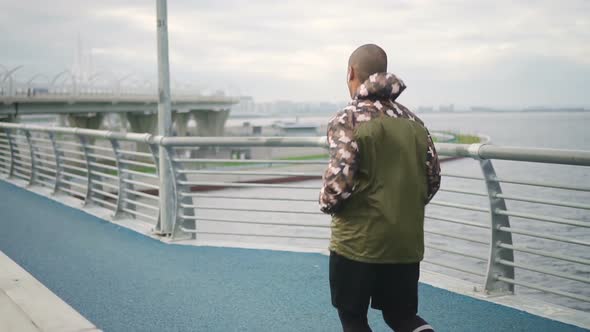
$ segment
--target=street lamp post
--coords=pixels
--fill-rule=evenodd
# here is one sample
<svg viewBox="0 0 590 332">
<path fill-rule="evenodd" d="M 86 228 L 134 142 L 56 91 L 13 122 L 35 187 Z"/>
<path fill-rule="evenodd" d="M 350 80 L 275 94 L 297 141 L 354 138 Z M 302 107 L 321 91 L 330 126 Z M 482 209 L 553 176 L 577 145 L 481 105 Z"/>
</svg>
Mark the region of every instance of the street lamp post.
<svg viewBox="0 0 590 332">
<path fill-rule="evenodd" d="M 161 136 L 169 136 L 171 133 L 171 108 L 168 45 L 167 12 L 167 0 L 157 0 L 157 37 L 158 59 L 158 134 Z M 169 156 L 165 147 L 160 146 L 159 151 L 159 172 L 160 221 L 156 231 L 162 235 L 168 235 L 172 233 L 173 221 L 172 219 L 174 215 L 173 210 L 175 207 L 172 197 L 173 193 L 171 172 L 168 161 Z"/>
<path fill-rule="evenodd" d="M 8 79 L 9 84 L 8 85 L 8 96 L 12 96 L 14 92 L 13 89 L 14 82 L 14 78 L 12 74 L 24 66 L 20 65 L 8 70 L 6 70 L 5 75 L 1 82 L 0 81 L 0 86 L 4 86 L 4 82 Z"/>
</svg>

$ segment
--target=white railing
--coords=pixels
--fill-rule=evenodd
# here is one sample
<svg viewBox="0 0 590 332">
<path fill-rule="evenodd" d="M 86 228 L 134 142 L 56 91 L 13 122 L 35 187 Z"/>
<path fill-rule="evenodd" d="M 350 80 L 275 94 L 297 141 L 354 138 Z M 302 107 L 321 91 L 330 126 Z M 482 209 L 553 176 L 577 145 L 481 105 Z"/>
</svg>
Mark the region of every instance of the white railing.
<svg viewBox="0 0 590 332">
<path fill-rule="evenodd" d="M 54 192 L 78 197 L 86 204 L 96 204 L 113 211 L 113 218 L 138 218 L 154 224 L 156 233 L 178 240 L 187 239 L 203 244 L 212 243 L 254 247 L 289 247 L 318 250 L 325 250 L 329 236 L 329 218 L 317 211 L 317 198 L 321 174 L 328 161 L 316 155 L 325 153 L 325 138 L 295 138 L 163 137 L 144 134 L 128 134 L 72 128 L 56 128 L 0 123 L 0 172 L 7 177 L 25 180 L 30 184 L 48 187 Z M 590 230 L 590 186 L 587 179 L 568 185 L 555 180 L 497 176 L 491 160 L 504 160 L 519 164 L 525 162 L 553 164 L 557 167 L 590 167 L 590 152 L 582 151 L 504 147 L 485 144 L 464 145 L 440 143 L 437 148 L 441 156 L 473 158 L 477 161 L 481 174 L 444 172 L 442 189 L 428 207 L 425 228 L 427 253 L 424 264 L 440 271 L 481 282 L 484 292 L 499 294 L 514 292 L 515 286 L 540 291 L 576 301 L 583 309 L 589 304 Z M 316 158 L 262 158 L 246 160 L 230 159 L 231 149 L 250 149 L 254 152 L 304 148 L 312 152 Z M 158 149 L 162 149 L 173 181 L 172 197 L 158 197 Z M 169 221 L 158 218 L 160 209 L 168 209 Z"/>
</svg>

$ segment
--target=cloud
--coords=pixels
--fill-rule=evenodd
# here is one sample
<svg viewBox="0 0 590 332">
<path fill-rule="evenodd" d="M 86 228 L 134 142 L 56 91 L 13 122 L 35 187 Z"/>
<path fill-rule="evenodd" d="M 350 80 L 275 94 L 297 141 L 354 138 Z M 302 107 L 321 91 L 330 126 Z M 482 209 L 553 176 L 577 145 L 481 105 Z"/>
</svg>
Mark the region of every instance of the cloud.
<svg viewBox="0 0 590 332">
<path fill-rule="evenodd" d="M 511 104 L 518 105 L 552 103 L 590 105 L 590 97 L 581 86 L 568 85 L 568 91 L 561 91 L 563 100 L 538 90 L 538 82 L 554 76 L 564 77 L 573 82 L 584 82 L 583 76 L 590 67 L 590 1 L 575 0 L 564 3 L 549 0 L 493 1 L 448 0 L 432 1 L 423 0 L 327 1 L 249 1 L 233 0 L 205 1 L 175 0 L 168 3 L 172 76 L 176 79 L 197 82 L 202 85 L 234 85 L 259 100 L 282 99 L 307 100 L 342 100 L 347 97 L 344 79 L 348 55 L 359 45 L 369 42 L 380 44 L 389 53 L 390 69 L 407 81 L 410 87 L 401 99 L 413 105 L 446 103 Z M 95 66 L 114 72 L 135 72 L 147 78 L 156 78 L 156 35 L 154 3 L 138 0 L 118 1 L 112 0 L 94 1 L 59 0 L 49 3 L 39 0 L 22 2 L 0 0 L 0 30 L 16 32 L 0 36 L 3 47 L 0 63 L 9 66 L 25 63 L 31 72 L 22 71 L 20 75 L 42 71 L 50 74 L 72 64 L 78 33 L 92 50 Z M 493 94 L 479 92 L 491 88 L 491 81 L 510 91 L 527 91 L 521 94 L 504 92 L 502 102 Z"/>
</svg>

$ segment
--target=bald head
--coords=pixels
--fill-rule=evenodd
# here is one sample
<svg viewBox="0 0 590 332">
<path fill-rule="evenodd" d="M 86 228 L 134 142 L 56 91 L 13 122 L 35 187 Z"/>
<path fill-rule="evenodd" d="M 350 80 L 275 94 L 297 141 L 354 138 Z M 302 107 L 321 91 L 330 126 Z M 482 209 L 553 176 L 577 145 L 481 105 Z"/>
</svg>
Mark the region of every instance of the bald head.
<svg viewBox="0 0 590 332">
<path fill-rule="evenodd" d="M 353 68 L 358 81 L 362 83 L 371 75 L 375 73 L 386 72 L 387 70 L 387 56 L 384 50 L 375 44 L 367 44 L 359 47 L 352 53 L 349 59 L 348 66 Z"/>
</svg>

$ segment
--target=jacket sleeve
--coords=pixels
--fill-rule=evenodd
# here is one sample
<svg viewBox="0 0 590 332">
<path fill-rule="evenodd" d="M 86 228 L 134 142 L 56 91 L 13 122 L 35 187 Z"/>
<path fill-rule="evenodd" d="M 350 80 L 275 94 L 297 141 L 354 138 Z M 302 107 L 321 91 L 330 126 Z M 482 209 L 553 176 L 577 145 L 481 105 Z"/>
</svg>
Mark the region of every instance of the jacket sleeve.
<svg viewBox="0 0 590 332">
<path fill-rule="evenodd" d="M 429 132 L 428 135 L 428 148 L 426 160 L 427 180 L 428 188 L 428 192 L 427 203 L 430 202 L 440 188 L 441 178 L 440 172 L 441 174 L 440 164 L 437 152 L 433 141 Z"/>
<path fill-rule="evenodd" d="M 323 176 L 323 183 L 319 199 L 320 208 L 322 212 L 330 214 L 336 213 L 341 207 L 343 202 L 351 195 L 354 189 L 354 177 L 358 167 L 358 147 L 357 143 L 354 139 L 354 130 L 352 120 L 352 114 L 346 111 L 341 111 L 328 124 L 327 136 L 330 157 L 329 164 Z"/>
</svg>

